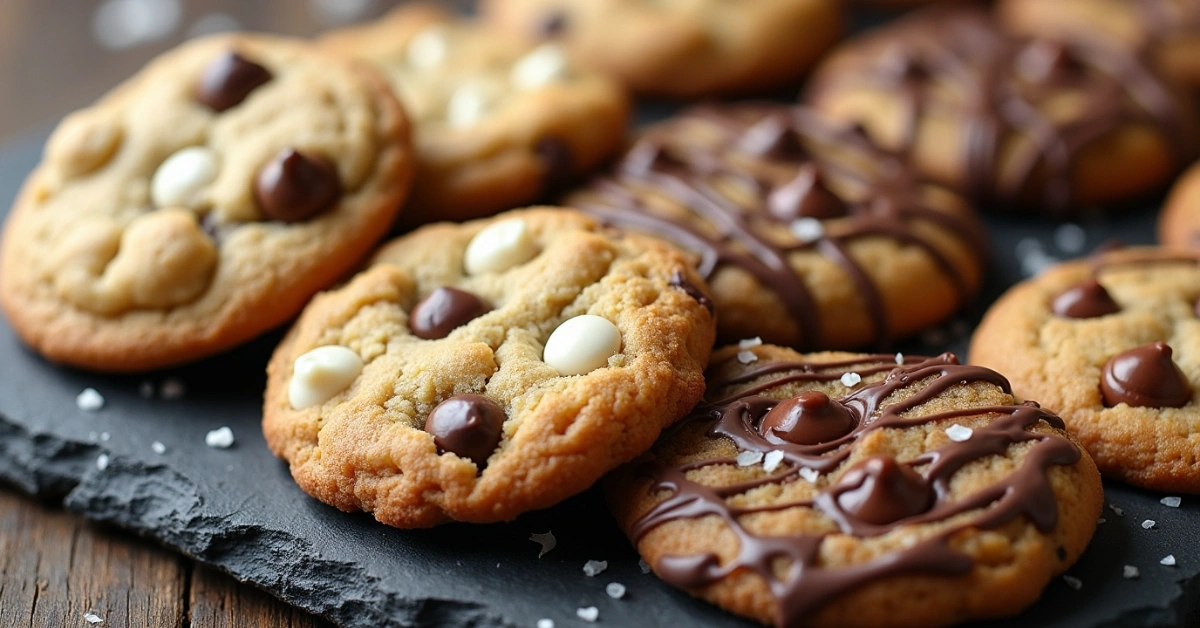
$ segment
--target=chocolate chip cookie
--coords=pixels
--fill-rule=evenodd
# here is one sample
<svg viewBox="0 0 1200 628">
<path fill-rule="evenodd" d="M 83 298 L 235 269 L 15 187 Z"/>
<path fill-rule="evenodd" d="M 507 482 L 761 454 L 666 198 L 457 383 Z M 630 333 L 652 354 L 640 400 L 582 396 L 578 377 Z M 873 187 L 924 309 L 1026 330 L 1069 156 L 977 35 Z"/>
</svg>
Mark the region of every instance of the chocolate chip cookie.
<svg viewBox="0 0 1200 628">
<path fill-rule="evenodd" d="M 776 103 L 699 106 L 648 129 L 617 164 L 611 177 L 601 179 L 564 200 L 611 224 L 665 237 L 694 253 L 700 270 L 712 288 L 721 338 L 727 342 L 758 336 L 769 342 L 807 348 L 850 348 L 883 344 L 946 318 L 976 293 L 989 247 L 974 211 L 952 192 L 914 176 L 902 163 L 874 147 L 859 131 L 834 124 L 807 110 Z"/>
<path fill-rule="evenodd" d="M 1194 165 L 1177 179 L 1164 204 L 1158 219 L 1158 241 L 1166 246 L 1195 247 L 1200 246 L 1200 163 Z"/>
<path fill-rule="evenodd" d="M 1182 96 L 1149 65 L 1123 47 L 1104 39 L 1030 38 L 1009 33 L 986 9 L 950 5 L 923 10 L 846 42 L 823 63 L 806 90 L 805 101 L 836 119 L 861 125 L 879 144 L 906 157 L 920 172 L 1000 212 L 1024 211 L 1062 214 L 1088 206 L 1117 204 L 1152 192 L 1166 183 L 1194 154 L 1193 115 Z"/>
<path fill-rule="evenodd" d="M 407 226 L 442 220 L 466 220 L 521 206 L 565 188 L 567 184 L 621 148 L 629 111 L 628 97 L 616 82 L 573 62 L 557 44 L 536 46 L 428 4 L 408 4 L 376 22 L 327 34 L 321 42 L 324 49 L 369 61 L 386 74 L 413 121 L 417 171 L 413 192 L 400 221 Z"/>
<path fill-rule="evenodd" d="M 665 432 L 649 453 L 614 473 L 605 484 L 616 519 L 657 575 L 671 584 L 733 612 L 780 626 L 935 626 L 1015 614 L 1033 602 L 1053 576 L 1064 571 L 1079 557 L 1094 531 L 1104 498 L 1099 473 L 1089 457 L 1063 428 L 1062 420 L 1032 402 L 1018 403 L 1003 376 L 985 368 L 961 365 L 951 353 L 932 358 L 834 353 L 803 355 L 776 346 L 732 347 L 714 352 L 705 399 L 690 416 Z"/>
<path fill-rule="evenodd" d="M 524 511 L 546 507 L 587 488 L 608 471 L 648 449 L 662 429 L 687 413 L 704 392 L 703 370 L 714 338 L 714 320 L 701 279 L 683 256 L 658 240 L 610 231 L 589 217 L 557 207 L 505 213 L 491 220 L 428 226 L 383 247 L 370 267 L 344 287 L 315 297 L 269 362 L 263 432 L 272 451 L 289 462 L 294 479 L 311 495 L 341 509 L 370 511 L 380 522 L 397 527 L 424 527 L 448 520 L 483 522 L 509 520 Z"/>
<path fill-rule="evenodd" d="M 1006 372 L 1018 396 L 1037 399 L 1062 416 L 1071 432 L 1085 445 L 1104 475 L 1159 491 L 1200 493 L 1200 419 L 1195 391 L 1200 378 L 1200 318 L 1196 307 L 1200 294 L 1200 256 L 1185 250 L 1134 248 L 1061 264 L 1011 289 L 990 309 L 972 339 L 971 361 Z"/>
<path fill-rule="evenodd" d="M 537 41 L 558 41 L 585 61 L 615 77 L 639 93 L 675 97 L 694 97 L 753 92 L 788 85 L 797 80 L 841 33 L 841 3 L 831 0 L 743 0 L 733 3 L 717 0 L 672 0 L 647 3 L 622 0 L 486 0 L 479 6 L 484 16 L 498 28 Z"/>
<path fill-rule="evenodd" d="M 311 296 L 348 272 L 389 228 L 407 192 L 412 166 L 407 124 L 399 104 L 374 71 L 326 57 L 306 43 L 263 35 L 226 35 L 194 41 L 162 56 L 94 105 L 66 117 L 49 139 L 42 162 L 27 180 L 7 220 L 3 240 L 0 299 L 13 327 L 23 340 L 52 361 L 103 371 L 138 371 L 186 362 L 232 347 L 295 316 Z"/>
</svg>

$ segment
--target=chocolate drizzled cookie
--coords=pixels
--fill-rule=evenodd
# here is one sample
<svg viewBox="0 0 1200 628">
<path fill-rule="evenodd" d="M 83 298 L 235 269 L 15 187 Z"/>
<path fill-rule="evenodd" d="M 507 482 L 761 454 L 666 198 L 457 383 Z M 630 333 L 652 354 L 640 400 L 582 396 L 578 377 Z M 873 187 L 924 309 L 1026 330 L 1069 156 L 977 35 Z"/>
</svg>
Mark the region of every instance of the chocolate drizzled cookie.
<svg viewBox="0 0 1200 628">
<path fill-rule="evenodd" d="M 1192 117 L 1175 91 L 1146 61 L 1107 38 L 1060 35 L 1053 38 L 1020 37 L 1007 32 L 982 8 L 934 8 L 893 23 L 845 44 L 818 71 L 807 91 L 806 101 L 832 117 L 862 125 L 877 142 L 903 156 L 921 172 L 1001 211 L 1035 210 L 1059 214 L 1088 205 L 1120 202 L 1152 191 L 1166 182 L 1193 154 Z"/>
<path fill-rule="evenodd" d="M 716 352 L 709 372 L 707 401 L 661 438 L 648 455 L 626 467 L 610 482 L 609 493 L 617 518 L 655 572 L 666 581 L 740 614 L 782 626 L 936 626 L 971 619 L 1013 614 L 1032 602 L 1052 576 L 1063 571 L 1078 557 L 1093 531 L 1103 495 L 1096 467 L 1066 433 L 1062 421 L 1033 402 L 1017 403 L 1004 376 L 984 368 L 961 365 L 951 353 L 933 358 L 843 354 L 802 355 L 774 346 L 755 347 L 755 361 L 744 365 L 736 348 Z"/>
<path fill-rule="evenodd" d="M 974 213 L 950 192 L 917 179 L 898 162 L 876 150 L 858 130 L 837 127 L 806 109 L 760 103 L 693 108 L 644 132 L 612 172 L 566 200 L 609 224 L 665 237 L 696 254 L 699 268 L 712 287 L 721 337 L 728 341 L 759 335 L 768 342 L 811 348 L 880 345 L 945 318 L 976 293 L 988 246 Z"/>
</svg>

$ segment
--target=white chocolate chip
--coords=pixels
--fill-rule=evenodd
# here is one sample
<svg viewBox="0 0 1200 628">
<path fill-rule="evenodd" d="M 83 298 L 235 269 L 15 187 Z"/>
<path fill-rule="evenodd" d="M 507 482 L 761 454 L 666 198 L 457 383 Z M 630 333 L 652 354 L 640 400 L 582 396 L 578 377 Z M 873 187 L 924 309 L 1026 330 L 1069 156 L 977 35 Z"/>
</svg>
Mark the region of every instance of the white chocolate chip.
<svg viewBox="0 0 1200 628">
<path fill-rule="evenodd" d="M 363 370 L 363 361 L 357 353 L 345 347 L 333 345 L 316 348 L 302 355 L 295 360 L 293 373 L 288 392 L 290 405 L 297 410 L 321 404 L 349 387 Z"/>
<path fill-rule="evenodd" d="M 467 247 L 464 257 L 464 265 L 467 275 L 477 275 L 492 272 L 502 272 L 532 259 L 538 252 L 537 245 L 525 222 L 519 219 L 510 219 L 496 222 L 476 234 Z"/>
<path fill-rule="evenodd" d="M 593 315 L 581 315 L 564 321 L 547 339 L 543 354 L 543 360 L 563 376 L 582 375 L 607 365 L 608 359 L 620 350 L 622 342 L 621 333 L 613 323 L 604 318 Z"/>
<path fill-rule="evenodd" d="M 463 84 L 454 91 L 447 104 L 446 119 L 450 126 L 458 128 L 465 128 L 473 125 L 485 117 L 503 97 L 503 88 L 494 82 L 482 80 L 476 80 Z"/>
<path fill-rule="evenodd" d="M 203 189 L 216 179 L 218 172 L 218 161 L 214 152 L 205 147 L 193 146 L 178 151 L 162 162 L 155 173 L 151 183 L 151 195 L 153 204 L 158 208 L 175 207 L 193 208 L 199 203 Z"/>
<path fill-rule="evenodd" d="M 518 88 L 528 90 L 533 90 L 562 79 L 566 76 L 569 69 L 567 57 L 559 46 L 547 42 L 527 54 L 516 62 L 511 71 L 511 79 Z"/>
<path fill-rule="evenodd" d="M 418 69 L 429 69 L 442 63 L 446 57 L 449 47 L 445 29 L 436 25 L 422 30 L 411 39 L 406 49 L 406 59 L 409 66 Z"/>
</svg>

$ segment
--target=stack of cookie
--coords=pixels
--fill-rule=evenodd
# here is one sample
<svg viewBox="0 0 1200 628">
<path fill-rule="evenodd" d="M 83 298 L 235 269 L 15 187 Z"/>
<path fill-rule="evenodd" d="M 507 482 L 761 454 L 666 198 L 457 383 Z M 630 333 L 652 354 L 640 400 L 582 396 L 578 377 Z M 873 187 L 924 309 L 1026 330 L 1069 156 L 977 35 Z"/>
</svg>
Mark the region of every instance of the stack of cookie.
<svg viewBox="0 0 1200 628">
<path fill-rule="evenodd" d="M 373 23 L 303 41 L 244 34 L 210 37 L 169 52 L 97 103 L 63 120 L 8 217 L 3 239 L 0 302 L 21 339 L 52 362 L 106 372 L 145 371 L 206 358 L 295 319 L 269 363 L 262 422 L 267 441 L 305 491 L 324 502 L 402 528 L 502 521 L 580 493 L 603 478 L 616 520 L 662 579 L 734 612 L 778 625 L 940 625 L 1017 613 L 1084 552 L 1104 499 L 1099 473 L 1159 490 L 1200 492 L 1200 431 L 1192 411 L 1200 371 L 1200 253 L 1141 248 L 1063 265 L 1003 296 L 979 328 L 968 367 L 953 357 L 844 352 L 886 348 L 975 304 L 989 260 L 988 236 L 975 208 L 1061 217 L 1094 205 L 1118 205 L 1161 189 L 1195 154 L 1191 58 L 1152 36 L 1170 27 L 1185 50 L 1200 26 L 1170 16 L 1200 14 L 1189 3 L 1103 0 L 938 7 L 917 12 L 843 44 L 821 62 L 797 102 L 759 101 L 688 106 L 626 139 L 632 94 L 679 99 L 750 94 L 795 86 L 841 32 L 842 4 L 831 0 L 625 3 L 614 0 L 485 0 L 476 19 L 411 4 Z M 1200 230 L 1200 173 L 1182 182 L 1161 222 L 1165 244 L 1193 245 Z M 1138 15 L 1136 33 L 1105 19 L 1118 10 Z"/>
</svg>

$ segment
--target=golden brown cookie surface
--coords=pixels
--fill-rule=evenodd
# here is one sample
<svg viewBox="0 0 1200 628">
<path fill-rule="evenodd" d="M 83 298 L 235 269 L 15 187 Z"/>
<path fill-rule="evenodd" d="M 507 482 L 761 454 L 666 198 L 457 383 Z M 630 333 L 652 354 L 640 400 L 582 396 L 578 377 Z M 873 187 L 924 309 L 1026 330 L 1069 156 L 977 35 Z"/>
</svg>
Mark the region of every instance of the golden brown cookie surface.
<svg viewBox="0 0 1200 628">
<path fill-rule="evenodd" d="M 370 511 L 380 522 L 400 527 L 424 527 L 448 520 L 480 522 L 508 520 L 525 511 L 549 506 L 588 487 L 607 471 L 647 449 L 662 429 L 688 412 L 703 392 L 703 369 L 713 341 L 714 321 L 699 279 L 683 257 L 658 241 L 607 231 L 591 218 L 564 209 L 546 208 L 507 213 L 490 220 L 429 226 L 384 246 L 371 266 L 342 288 L 316 297 L 277 350 L 269 366 L 263 429 L 271 449 L 289 462 L 294 478 L 308 493 L 341 509 Z"/>
<path fill-rule="evenodd" d="M 1100 477 L 1088 456 L 1069 438 L 1058 418 L 1032 404 L 1018 404 L 1001 375 L 983 368 L 959 365 L 952 355 L 923 358 L 832 353 L 805 355 L 777 347 L 730 347 L 714 353 L 706 399 L 693 414 L 664 434 L 648 454 L 619 470 L 606 485 L 617 520 L 655 572 L 670 583 L 736 613 L 779 626 L 941 626 L 962 621 L 1014 614 L 1032 602 L 1051 578 L 1075 562 L 1090 538 L 1103 502 Z"/>
</svg>

